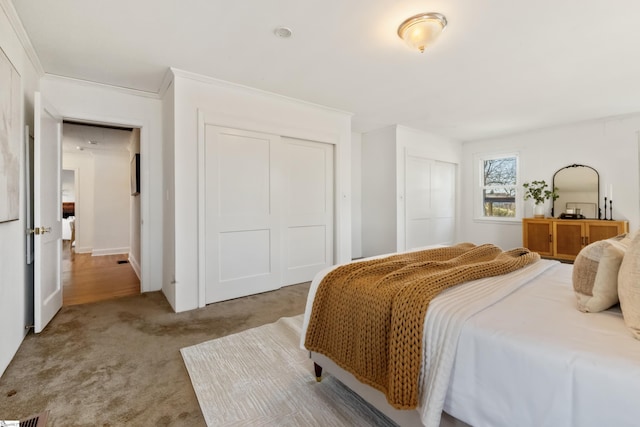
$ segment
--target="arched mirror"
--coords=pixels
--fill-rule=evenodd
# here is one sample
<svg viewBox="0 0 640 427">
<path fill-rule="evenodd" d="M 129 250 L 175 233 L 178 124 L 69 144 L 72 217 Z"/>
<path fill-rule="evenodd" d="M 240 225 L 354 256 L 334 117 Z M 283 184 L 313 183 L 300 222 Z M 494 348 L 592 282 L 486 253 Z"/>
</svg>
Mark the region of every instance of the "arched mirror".
<svg viewBox="0 0 640 427">
<path fill-rule="evenodd" d="M 559 216 L 564 213 L 590 219 L 599 219 L 599 174 L 593 167 L 583 165 L 574 164 L 565 167 L 557 171 L 553 177 L 553 187 L 557 189 L 557 194 L 560 196 L 555 200 L 553 205 L 552 216 Z"/>
</svg>

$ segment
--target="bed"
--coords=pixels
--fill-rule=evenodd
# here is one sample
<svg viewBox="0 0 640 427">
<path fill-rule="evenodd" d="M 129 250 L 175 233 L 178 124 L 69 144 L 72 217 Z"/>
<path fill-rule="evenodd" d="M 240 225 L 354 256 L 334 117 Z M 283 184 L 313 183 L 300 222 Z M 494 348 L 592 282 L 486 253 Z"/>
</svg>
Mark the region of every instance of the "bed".
<svg viewBox="0 0 640 427">
<path fill-rule="evenodd" d="M 633 337 L 625 325 L 619 305 L 600 313 L 583 313 L 577 310 L 572 284 L 572 265 L 549 260 L 540 261 L 503 276 L 481 279 L 451 288 L 443 292 L 432 301 L 425 317 L 420 402 L 415 410 L 399 410 L 390 405 L 382 392 L 359 381 L 350 373 L 321 353 L 310 352 L 311 360 L 326 373 L 334 376 L 400 426 L 515 426 L 638 426 L 640 411 L 637 398 L 640 394 L 640 342 Z M 303 348 L 315 294 L 321 281 L 335 266 L 317 274 L 311 285 L 305 313 L 301 343 Z"/>
</svg>

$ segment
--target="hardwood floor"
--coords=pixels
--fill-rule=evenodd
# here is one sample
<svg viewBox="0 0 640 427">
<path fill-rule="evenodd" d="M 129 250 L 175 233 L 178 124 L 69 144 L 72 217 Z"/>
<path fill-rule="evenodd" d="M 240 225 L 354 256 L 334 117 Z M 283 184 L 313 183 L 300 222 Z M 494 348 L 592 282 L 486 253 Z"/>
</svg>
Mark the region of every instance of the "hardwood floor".
<svg viewBox="0 0 640 427">
<path fill-rule="evenodd" d="M 136 295 L 140 293 L 140 282 L 131 265 L 127 262 L 128 254 L 96 256 L 90 254 L 75 254 L 69 248 L 68 241 L 64 241 L 63 246 L 62 274 L 63 284 L 63 306 L 89 303 L 124 296 Z"/>
</svg>

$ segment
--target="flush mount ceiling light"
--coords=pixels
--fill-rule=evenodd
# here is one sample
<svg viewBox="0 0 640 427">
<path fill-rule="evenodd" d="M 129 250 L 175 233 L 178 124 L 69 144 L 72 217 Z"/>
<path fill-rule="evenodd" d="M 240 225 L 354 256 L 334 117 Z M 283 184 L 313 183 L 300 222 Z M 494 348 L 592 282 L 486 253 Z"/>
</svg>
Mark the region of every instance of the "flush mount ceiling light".
<svg viewBox="0 0 640 427">
<path fill-rule="evenodd" d="M 399 37 L 404 40 L 407 45 L 413 49 L 417 49 L 423 54 L 425 47 L 434 43 L 437 38 L 447 25 L 447 21 L 444 15 L 437 13 L 423 13 L 411 17 L 405 20 L 398 28 L 397 32 Z"/>
<path fill-rule="evenodd" d="M 283 38 L 287 38 L 291 37 L 292 33 L 291 29 L 290 29 L 286 27 L 278 27 L 274 29 L 274 34 L 279 37 Z"/>
</svg>

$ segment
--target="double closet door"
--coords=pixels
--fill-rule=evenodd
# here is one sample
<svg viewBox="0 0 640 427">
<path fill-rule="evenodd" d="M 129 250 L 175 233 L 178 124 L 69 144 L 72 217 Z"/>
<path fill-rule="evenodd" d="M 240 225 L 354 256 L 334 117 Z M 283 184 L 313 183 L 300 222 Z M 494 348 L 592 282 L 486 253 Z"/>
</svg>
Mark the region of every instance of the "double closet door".
<svg viewBox="0 0 640 427">
<path fill-rule="evenodd" d="M 205 170 L 204 231 L 205 294 L 206 304 L 276 289 L 282 286 L 309 281 L 320 270 L 333 264 L 333 190 L 334 184 L 333 145 L 242 130 L 205 125 L 204 166 Z"/>
<path fill-rule="evenodd" d="M 405 156 L 404 203 L 404 246 L 399 244 L 399 250 L 409 250 L 435 244 L 452 244 L 455 238 L 456 174 L 456 164 L 436 160 L 414 153 L 408 152 Z"/>
</svg>

